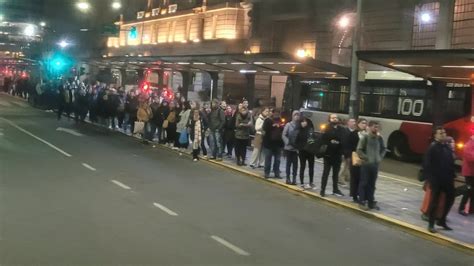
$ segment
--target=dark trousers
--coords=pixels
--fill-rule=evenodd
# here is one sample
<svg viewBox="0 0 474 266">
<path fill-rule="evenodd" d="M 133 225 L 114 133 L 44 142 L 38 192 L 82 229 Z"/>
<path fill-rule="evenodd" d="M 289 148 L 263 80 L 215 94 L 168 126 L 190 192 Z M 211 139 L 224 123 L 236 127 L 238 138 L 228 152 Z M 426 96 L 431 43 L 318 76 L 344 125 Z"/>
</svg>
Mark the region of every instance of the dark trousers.
<svg viewBox="0 0 474 266">
<path fill-rule="evenodd" d="M 125 112 L 118 112 L 117 115 L 118 122 L 118 126 L 119 128 L 123 128 L 123 124 L 125 117 Z"/>
<path fill-rule="evenodd" d="M 131 133 L 132 134 L 134 133 L 134 129 L 135 123 L 137 120 L 137 119 L 136 115 L 134 115 L 130 114 L 129 119 L 129 121 L 128 121 L 130 125 Z"/>
<path fill-rule="evenodd" d="M 365 164 L 361 166 L 360 176 L 359 191 L 359 199 L 362 204 L 368 201 L 370 207 L 373 205 L 375 200 L 374 197 L 376 186 L 376 182 L 378 175 L 378 164 Z"/>
<path fill-rule="evenodd" d="M 280 166 L 281 154 L 281 150 L 280 146 L 275 148 L 271 148 L 271 149 L 267 148 L 263 148 L 263 150 L 265 158 L 264 173 L 267 178 L 270 174 L 270 170 L 272 169 L 272 158 L 274 158 L 273 166 L 273 170 L 275 177 L 279 177 L 280 175 Z"/>
<path fill-rule="evenodd" d="M 300 168 L 300 180 L 301 184 L 304 184 L 304 175 L 306 166 L 306 162 L 308 162 L 309 179 L 309 183 L 313 185 L 314 175 L 315 155 L 310 153 L 303 150 L 299 152 Z"/>
<path fill-rule="evenodd" d="M 338 175 L 340 170 L 341 164 L 341 158 L 338 158 L 324 157 L 324 164 L 322 177 L 321 188 L 321 192 L 325 192 L 330 171 L 331 171 L 332 168 L 332 174 L 333 192 L 335 192 L 339 191 L 338 184 Z"/>
<path fill-rule="evenodd" d="M 467 203 L 470 199 L 472 203 L 473 202 L 474 196 L 474 176 L 466 176 L 465 179 L 466 183 L 470 188 L 463 194 L 459 208 L 460 211 L 465 209 Z M 472 206 L 469 208 L 472 209 Z"/>
<path fill-rule="evenodd" d="M 355 202 L 356 201 L 358 200 L 359 192 L 358 194 L 360 180 L 361 174 L 361 167 L 359 166 L 354 166 L 352 165 L 352 161 L 351 159 L 350 174 L 350 197 L 351 195 Z"/>
<path fill-rule="evenodd" d="M 173 144 L 175 143 L 176 135 L 176 123 L 169 123 L 167 129 L 166 127 L 167 139 L 167 143 L 171 143 Z"/>
<path fill-rule="evenodd" d="M 200 149 L 201 147 L 204 156 L 207 156 L 207 149 L 205 143 L 206 139 L 207 138 L 203 136 L 201 142 Z"/>
<path fill-rule="evenodd" d="M 64 111 L 69 119 L 70 118 L 71 110 L 72 109 L 70 105 L 71 104 L 67 104 L 63 103 L 64 104 L 60 104 L 58 108 L 58 112 L 57 116 L 58 120 L 60 120 L 63 113 Z"/>
<path fill-rule="evenodd" d="M 192 153 L 193 159 L 199 159 L 200 149 L 201 148 L 196 148 L 198 149 L 193 149 Z"/>
<path fill-rule="evenodd" d="M 240 163 L 245 163 L 247 148 L 249 140 L 247 139 L 236 139 L 235 141 L 236 147 L 235 145 L 235 150 L 237 161 L 237 163 L 242 162 Z"/>
<path fill-rule="evenodd" d="M 297 151 L 291 151 L 285 150 L 286 158 L 286 173 L 287 181 L 290 177 L 291 171 L 292 169 L 292 178 L 293 176 L 292 182 L 296 182 L 297 171 L 298 167 L 298 155 Z"/>
<path fill-rule="evenodd" d="M 433 227 L 436 217 L 436 211 L 438 208 L 439 199 L 443 191 L 446 195 L 445 200 L 445 207 L 443 211 L 442 216 L 439 221 L 441 223 L 446 223 L 446 218 L 454 202 L 455 198 L 455 191 L 454 182 L 444 184 L 438 183 L 434 183 L 430 182 L 431 190 L 431 200 L 428 208 L 429 224 L 430 227 Z"/>
</svg>

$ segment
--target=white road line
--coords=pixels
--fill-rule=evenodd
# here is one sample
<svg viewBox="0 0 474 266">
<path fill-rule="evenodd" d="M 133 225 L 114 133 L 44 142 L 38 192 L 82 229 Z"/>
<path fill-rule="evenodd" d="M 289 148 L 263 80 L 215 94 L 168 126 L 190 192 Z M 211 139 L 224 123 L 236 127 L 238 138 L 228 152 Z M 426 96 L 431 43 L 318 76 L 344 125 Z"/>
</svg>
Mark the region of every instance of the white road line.
<svg viewBox="0 0 474 266">
<path fill-rule="evenodd" d="M 60 131 L 71 134 L 72 135 L 80 137 L 84 135 L 72 129 L 62 128 L 63 127 L 58 127 L 56 130 L 56 131 Z"/>
<path fill-rule="evenodd" d="M 17 129 L 43 143 L 67 157 L 72 157 L 72 155 L 68 153 L 54 145 L 43 139 L 24 129 L 13 122 L 9 120 L 2 117 L 1 119 L 5 121 Z"/>
<path fill-rule="evenodd" d="M 112 180 L 110 181 L 117 185 L 127 190 L 128 190 L 132 189 L 128 186 L 120 182 L 115 180 Z"/>
<path fill-rule="evenodd" d="M 223 239 L 217 236 L 213 235 L 212 234 L 211 238 L 224 246 L 230 249 L 236 253 L 243 256 L 250 256 L 250 253 L 249 253 L 234 245 Z"/>
<path fill-rule="evenodd" d="M 88 164 L 84 163 L 82 163 L 83 166 L 88 169 L 92 171 L 96 171 L 96 169 Z"/>
<path fill-rule="evenodd" d="M 385 178 L 393 180 L 398 182 L 405 183 L 419 187 L 423 187 L 423 185 L 421 184 L 408 181 L 396 178 L 381 174 L 379 174 L 379 176 Z"/>
<path fill-rule="evenodd" d="M 168 214 L 172 216 L 177 216 L 179 215 L 175 212 L 174 212 L 166 207 L 158 203 L 153 203 L 154 206 L 160 209 Z"/>
</svg>

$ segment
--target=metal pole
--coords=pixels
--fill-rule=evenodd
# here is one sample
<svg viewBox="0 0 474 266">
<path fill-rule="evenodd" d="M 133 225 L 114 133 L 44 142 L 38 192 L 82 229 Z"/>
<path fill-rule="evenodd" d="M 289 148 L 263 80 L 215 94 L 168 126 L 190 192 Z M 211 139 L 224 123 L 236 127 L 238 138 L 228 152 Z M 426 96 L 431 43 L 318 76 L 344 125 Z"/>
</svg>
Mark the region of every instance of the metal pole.
<svg viewBox="0 0 474 266">
<path fill-rule="evenodd" d="M 359 112 L 359 90 L 357 85 L 358 81 L 359 69 L 359 60 L 357 56 L 357 51 L 359 50 L 361 30 L 361 22 L 362 4 L 362 0 L 357 0 L 357 9 L 353 36 L 352 49 L 351 72 L 350 96 L 349 107 L 349 116 L 352 118 L 358 118 Z"/>
</svg>

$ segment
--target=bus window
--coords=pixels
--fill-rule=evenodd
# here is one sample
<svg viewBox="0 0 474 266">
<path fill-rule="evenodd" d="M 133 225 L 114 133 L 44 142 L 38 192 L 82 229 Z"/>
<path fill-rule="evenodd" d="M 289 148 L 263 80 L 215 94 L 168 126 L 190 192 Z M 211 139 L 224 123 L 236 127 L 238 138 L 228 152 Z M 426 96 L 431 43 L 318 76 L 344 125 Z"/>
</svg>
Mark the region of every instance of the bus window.
<svg viewBox="0 0 474 266">
<path fill-rule="evenodd" d="M 447 121 L 458 119 L 464 117 L 466 114 L 465 105 L 464 103 L 466 99 L 467 95 L 467 91 L 464 89 L 452 89 L 448 91 L 448 98 L 446 104 L 446 110 L 445 115 L 446 115 L 445 119 L 449 120 Z"/>
<path fill-rule="evenodd" d="M 331 88 L 325 84 L 317 84 L 317 86 L 312 87 L 307 97 L 305 105 L 306 108 L 313 110 L 342 113 L 347 111 L 348 106 L 349 102 L 349 86 L 335 86 L 335 88 Z"/>
</svg>

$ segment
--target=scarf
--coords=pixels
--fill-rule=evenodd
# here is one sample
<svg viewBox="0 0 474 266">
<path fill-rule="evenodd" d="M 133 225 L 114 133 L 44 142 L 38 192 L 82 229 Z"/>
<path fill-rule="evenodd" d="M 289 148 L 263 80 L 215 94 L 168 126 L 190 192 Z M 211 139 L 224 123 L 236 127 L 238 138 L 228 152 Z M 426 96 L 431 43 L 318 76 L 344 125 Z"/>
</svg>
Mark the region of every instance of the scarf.
<svg viewBox="0 0 474 266">
<path fill-rule="evenodd" d="M 193 148 L 194 150 L 199 149 L 202 139 L 201 132 L 202 134 L 201 124 L 201 120 L 197 120 L 195 121 L 194 130 L 194 135 Z"/>
</svg>

